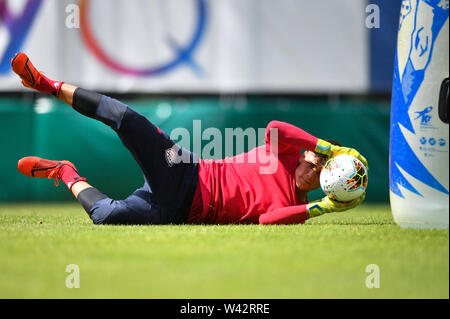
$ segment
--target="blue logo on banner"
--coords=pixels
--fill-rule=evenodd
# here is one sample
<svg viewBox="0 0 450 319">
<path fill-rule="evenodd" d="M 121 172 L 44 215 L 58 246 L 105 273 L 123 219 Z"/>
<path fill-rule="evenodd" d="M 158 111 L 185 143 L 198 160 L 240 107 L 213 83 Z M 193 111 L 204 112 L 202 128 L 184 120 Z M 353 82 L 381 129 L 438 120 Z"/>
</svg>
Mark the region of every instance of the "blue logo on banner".
<svg viewBox="0 0 450 319">
<path fill-rule="evenodd" d="M 177 67 L 183 65 L 187 65 L 199 76 L 203 76 L 203 69 L 193 60 L 193 54 L 198 47 L 205 31 L 207 16 L 207 8 L 205 0 L 194 0 L 198 14 L 196 26 L 192 36 L 186 45 L 179 44 L 170 36 L 167 37 L 167 43 L 174 53 L 172 59 L 159 65 L 150 66 L 137 68 L 123 63 L 114 58 L 112 54 L 107 52 L 100 46 L 100 42 L 95 37 L 91 26 L 89 10 L 89 0 L 80 0 L 81 34 L 83 40 L 86 46 L 98 60 L 111 69 L 119 73 L 137 76 L 151 76 L 163 74 L 173 70 Z"/>
<path fill-rule="evenodd" d="M 425 184 L 448 195 L 448 190 L 437 181 L 419 160 L 401 132 L 400 125 L 415 134 L 408 112 L 411 104 L 424 79 L 425 72 L 429 64 L 432 54 L 435 39 L 445 22 L 449 17 L 448 0 L 417 0 L 413 10 L 410 0 L 403 0 L 400 21 L 400 30 L 404 24 L 405 18 L 412 13 L 417 18 L 417 12 L 420 2 L 424 3 L 426 7 L 431 9 L 434 16 L 432 26 L 421 25 L 420 21 L 416 20 L 411 35 L 411 49 L 404 69 L 399 71 L 398 56 L 398 51 L 395 60 L 392 96 L 391 129 L 391 142 L 390 146 L 391 160 L 390 167 L 391 171 L 390 184 L 391 191 L 400 197 L 404 197 L 400 190 L 399 185 L 418 195 L 422 196 L 408 181 L 403 175 L 398 167 L 399 166 L 408 173 Z M 417 113 L 415 119 L 420 119 L 422 125 L 429 125 L 432 116 L 428 115 L 432 108 L 428 107 Z M 425 144 L 421 139 L 421 144 Z"/>
<path fill-rule="evenodd" d="M 436 144 L 436 140 L 434 138 L 430 138 L 429 140 L 429 144 L 432 146 Z"/>
<path fill-rule="evenodd" d="M 414 112 L 418 115 L 414 120 L 420 119 L 421 125 L 428 125 L 431 119 L 431 115 L 428 115 L 428 113 L 430 113 L 433 108 L 431 105 L 423 110 L 418 112 Z"/>
</svg>

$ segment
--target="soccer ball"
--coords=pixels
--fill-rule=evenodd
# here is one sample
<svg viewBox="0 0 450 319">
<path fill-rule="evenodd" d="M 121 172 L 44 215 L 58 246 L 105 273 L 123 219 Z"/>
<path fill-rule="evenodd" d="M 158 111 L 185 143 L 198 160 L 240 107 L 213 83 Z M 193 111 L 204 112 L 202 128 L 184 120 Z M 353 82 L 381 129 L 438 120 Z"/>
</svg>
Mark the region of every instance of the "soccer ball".
<svg viewBox="0 0 450 319">
<path fill-rule="evenodd" d="M 356 158 L 350 155 L 342 154 L 331 158 L 327 161 L 320 174 L 320 184 L 322 189 L 329 198 L 343 202 L 351 201 L 361 196 L 365 192 L 368 181 L 368 177 L 366 168 L 362 162 Z"/>
</svg>

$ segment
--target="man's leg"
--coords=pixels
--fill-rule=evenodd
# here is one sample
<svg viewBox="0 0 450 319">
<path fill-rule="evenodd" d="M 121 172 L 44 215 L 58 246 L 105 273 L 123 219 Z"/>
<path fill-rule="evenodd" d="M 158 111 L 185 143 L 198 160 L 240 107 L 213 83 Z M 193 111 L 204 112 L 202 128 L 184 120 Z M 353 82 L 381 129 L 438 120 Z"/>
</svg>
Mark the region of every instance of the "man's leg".
<svg viewBox="0 0 450 319">
<path fill-rule="evenodd" d="M 77 87 L 72 93 L 72 88 L 63 84 L 59 98 L 69 101 L 72 94 L 72 107 L 83 115 L 96 119 L 108 125 L 114 130 L 133 156 L 140 167 L 160 207 L 162 216 L 162 223 L 182 223 L 186 221 L 198 181 L 198 168 L 194 160 L 194 155 L 186 150 L 181 150 L 175 146 L 175 142 L 165 133 L 143 116 L 119 101 L 103 95 Z M 169 162 L 167 152 L 174 149 L 178 152 L 175 156 L 183 156 L 184 161 L 177 163 Z"/>
<path fill-rule="evenodd" d="M 105 197 L 95 201 L 95 199 L 86 203 L 87 204 L 85 208 L 94 224 L 150 224 L 160 224 L 165 223 L 161 219 L 161 215 L 159 207 L 147 183 L 142 188 L 138 189 L 127 198 L 119 201 Z M 93 193 L 94 194 L 86 194 L 84 198 L 89 199 L 89 196 L 96 198 L 97 194 Z M 79 194 L 82 198 L 84 193 L 95 189 L 93 188 L 89 188 Z M 80 201 L 83 206 L 84 203 Z"/>
<path fill-rule="evenodd" d="M 21 77 L 25 86 L 33 88 L 41 92 L 52 94 L 69 105 L 82 114 L 101 121 L 114 129 L 121 139 L 123 143 L 130 151 L 143 172 L 160 206 L 162 217 L 161 223 L 185 223 L 198 181 L 198 169 L 193 154 L 185 150 L 180 150 L 174 146 L 174 142 L 162 131 L 144 117 L 118 101 L 102 95 L 67 84 L 49 79 L 35 69 L 25 54 L 21 53 L 12 59 L 13 70 Z M 168 154 L 173 155 L 173 148 L 177 152 L 176 156 L 181 156 L 185 159 L 180 163 L 175 164 L 168 159 Z M 89 184 L 80 184 L 77 198 L 83 194 L 86 189 L 90 188 Z"/>
<path fill-rule="evenodd" d="M 60 180 L 66 184 L 69 189 L 77 199 L 95 224 L 157 224 L 161 223 L 159 209 L 152 193 L 147 183 L 123 201 L 117 201 L 110 198 L 86 182 L 85 178 L 79 176 L 76 168 L 71 162 L 65 161 L 54 161 L 36 157 L 24 157 L 18 163 L 18 170 L 23 174 L 30 177 L 55 179 L 55 184 L 58 184 Z"/>
</svg>

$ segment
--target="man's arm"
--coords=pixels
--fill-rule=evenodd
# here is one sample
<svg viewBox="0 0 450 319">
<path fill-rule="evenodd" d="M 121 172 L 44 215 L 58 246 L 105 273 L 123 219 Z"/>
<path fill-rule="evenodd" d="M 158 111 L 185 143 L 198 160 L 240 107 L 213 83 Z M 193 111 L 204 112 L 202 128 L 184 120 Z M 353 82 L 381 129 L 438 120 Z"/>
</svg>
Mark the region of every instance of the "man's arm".
<svg viewBox="0 0 450 319">
<path fill-rule="evenodd" d="M 279 121 L 272 121 L 267 125 L 265 143 L 270 146 L 272 150 L 276 149 L 279 154 L 288 153 L 296 153 L 300 154 L 300 150 L 302 149 L 314 151 L 316 147 L 318 139 L 305 131 L 291 124 Z"/>
<path fill-rule="evenodd" d="M 328 158 L 341 154 L 346 154 L 351 155 L 359 159 L 365 166 L 368 171 L 368 165 L 367 161 L 359 152 L 352 148 L 345 147 L 334 145 L 324 140 L 318 138 L 291 124 L 279 121 L 272 121 L 267 125 L 265 142 L 268 147 L 270 147 L 270 150 L 279 154 L 290 153 L 296 153 L 300 154 L 301 149 L 315 152 L 324 155 Z"/>
<path fill-rule="evenodd" d="M 259 220 L 259 224 L 294 224 L 303 223 L 309 218 L 307 210 L 307 204 L 302 204 L 304 205 L 290 206 L 276 209 L 267 213 L 260 215 Z"/>
<path fill-rule="evenodd" d="M 340 212 L 351 209 L 359 205 L 365 198 L 365 192 L 361 197 L 349 202 L 339 202 L 326 197 L 319 201 L 307 204 L 279 208 L 259 216 L 259 224 L 293 224 L 304 223 L 307 219 L 320 216 L 327 213 Z"/>
</svg>

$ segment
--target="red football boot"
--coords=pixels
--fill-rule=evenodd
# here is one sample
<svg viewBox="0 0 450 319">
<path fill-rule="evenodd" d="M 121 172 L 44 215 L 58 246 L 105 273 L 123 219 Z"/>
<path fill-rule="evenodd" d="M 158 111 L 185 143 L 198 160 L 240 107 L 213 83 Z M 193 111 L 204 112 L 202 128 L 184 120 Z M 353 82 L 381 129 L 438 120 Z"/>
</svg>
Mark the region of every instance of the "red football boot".
<svg viewBox="0 0 450 319">
<path fill-rule="evenodd" d="M 40 92 L 49 94 L 53 95 L 57 97 L 60 91 L 63 81 L 54 81 L 50 79 L 45 76 L 35 68 L 31 62 L 26 54 L 21 52 L 22 53 L 17 53 L 11 61 L 11 65 L 14 72 L 19 75 L 22 80 L 23 85 L 30 88 L 35 89 Z"/>
<path fill-rule="evenodd" d="M 61 178 L 60 169 L 65 165 L 71 166 L 75 173 L 76 178 L 68 183 L 69 190 L 75 182 L 86 180 L 85 178 L 79 178 L 77 172 L 75 165 L 68 161 L 54 161 L 32 156 L 28 157 L 25 157 L 19 160 L 18 164 L 18 168 L 19 172 L 28 177 L 43 178 L 55 179 L 55 184 L 57 187 Z"/>
</svg>

